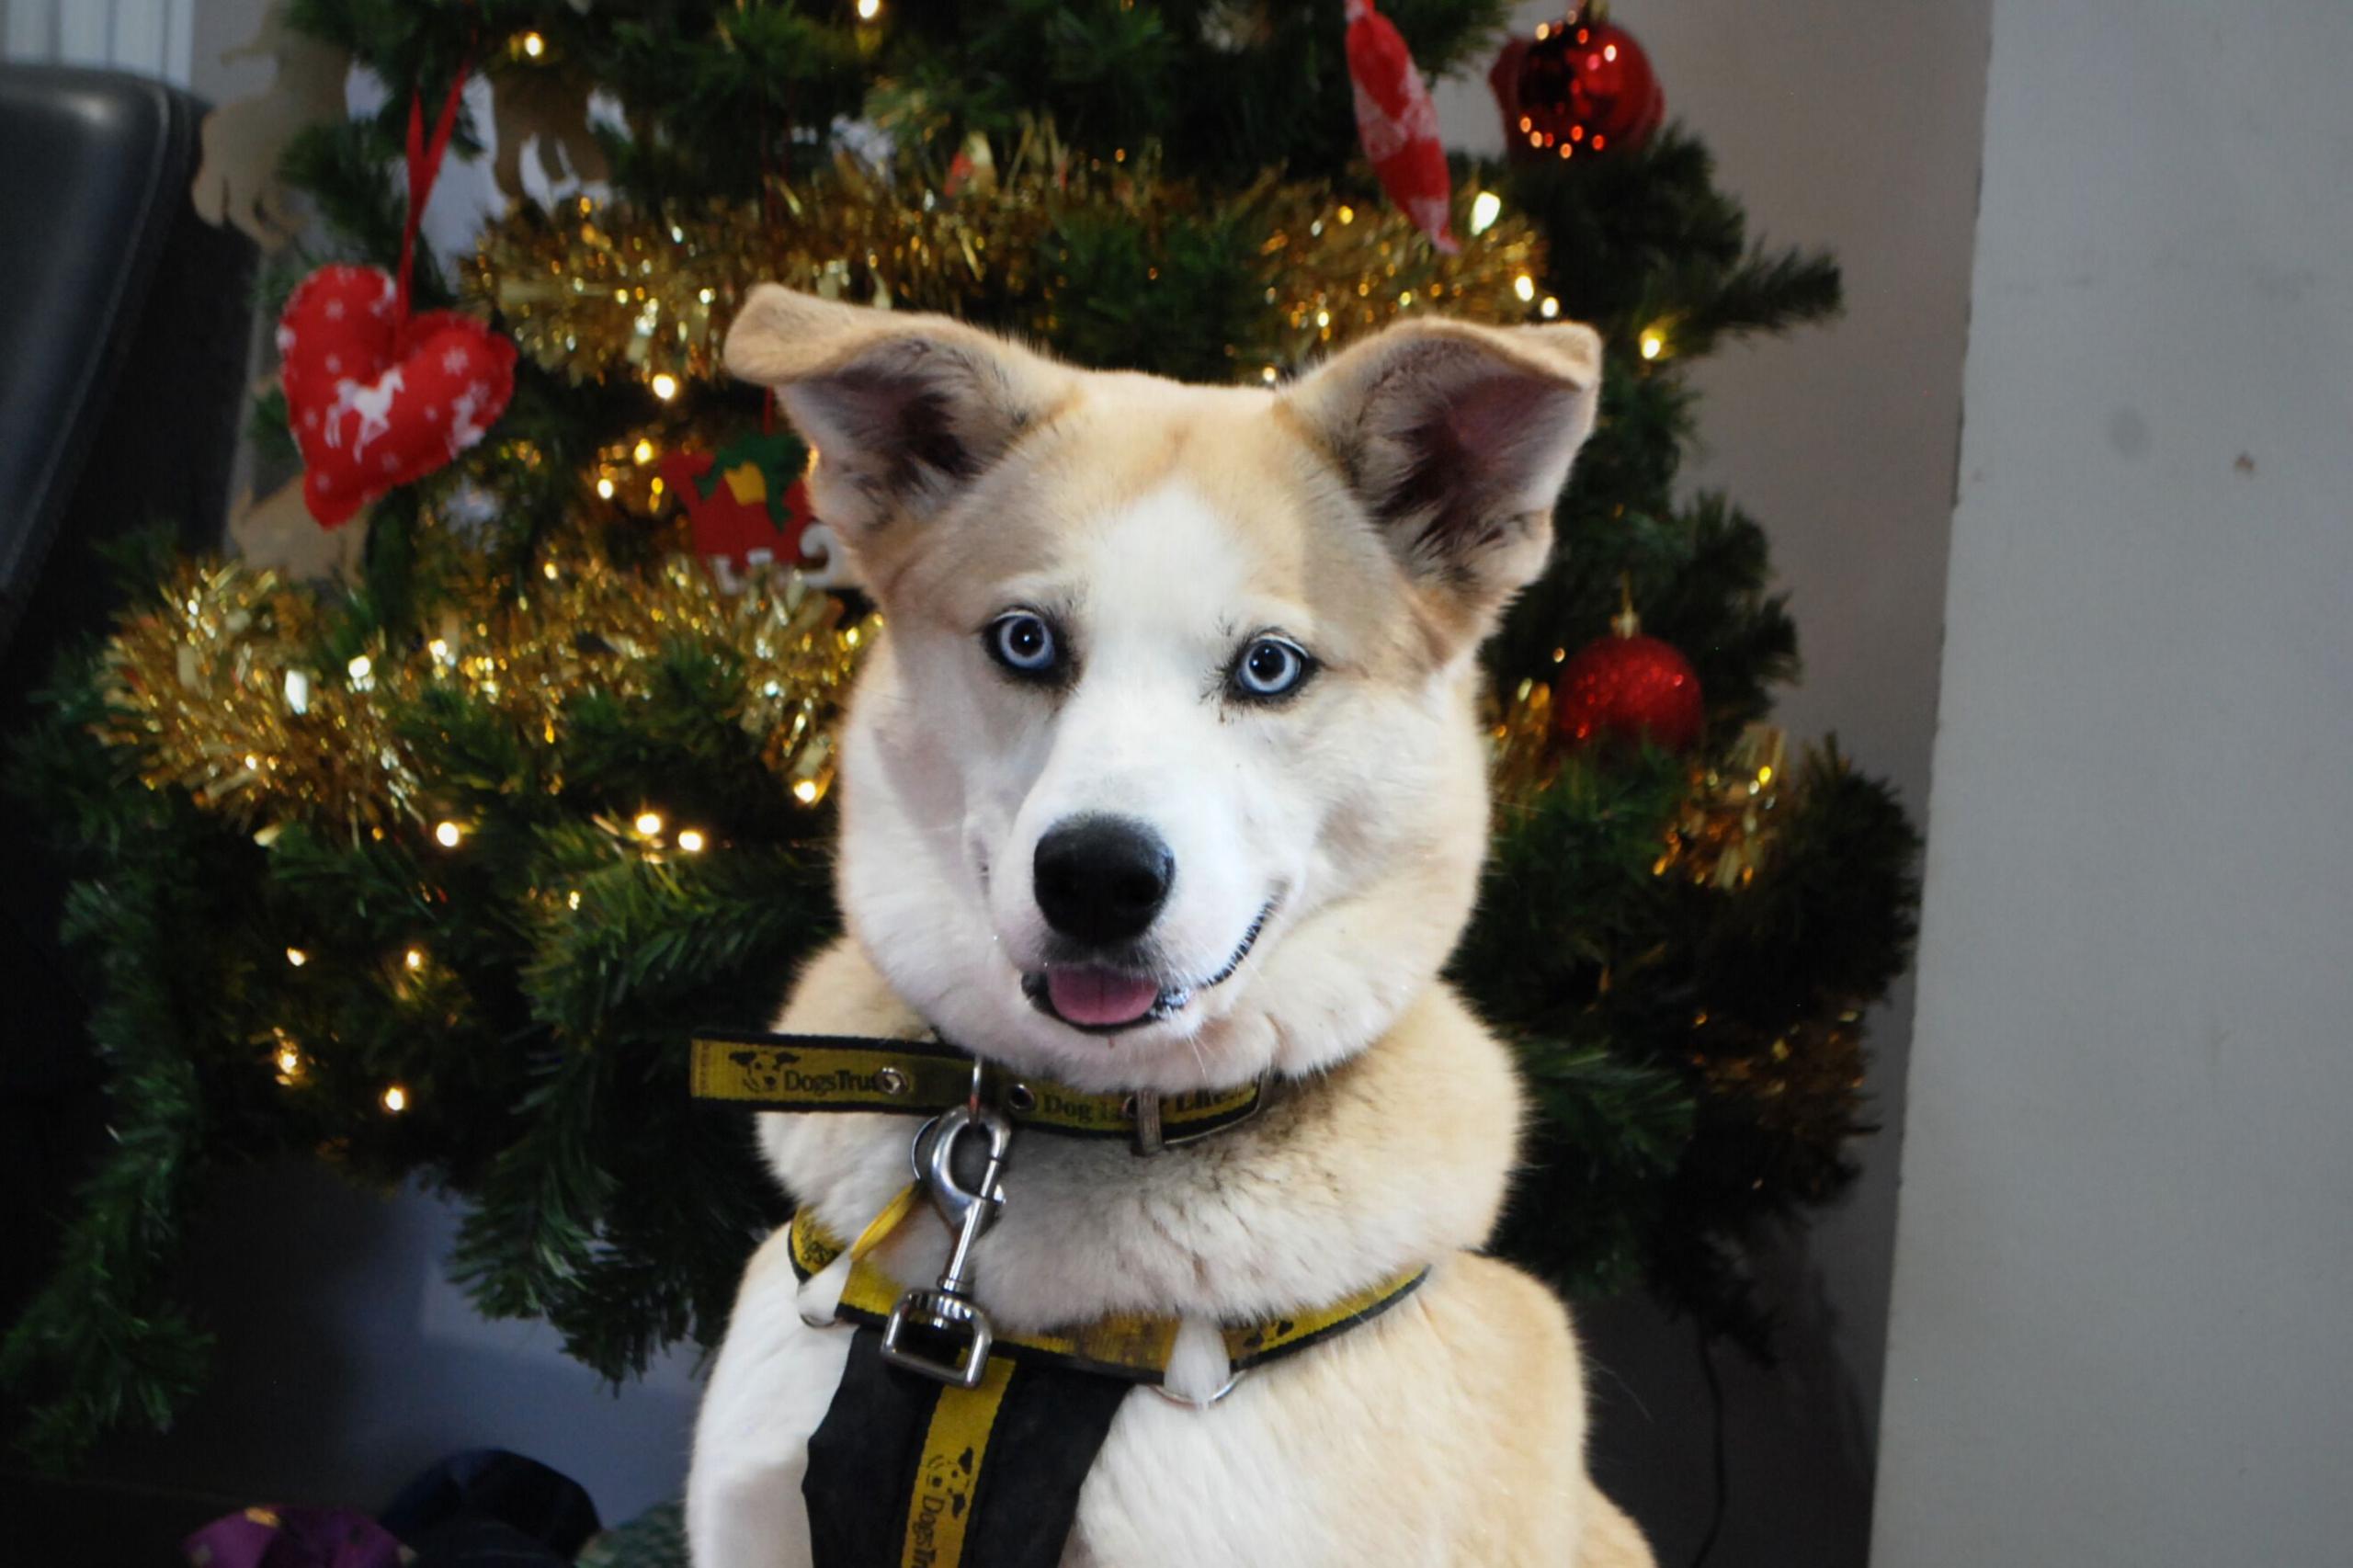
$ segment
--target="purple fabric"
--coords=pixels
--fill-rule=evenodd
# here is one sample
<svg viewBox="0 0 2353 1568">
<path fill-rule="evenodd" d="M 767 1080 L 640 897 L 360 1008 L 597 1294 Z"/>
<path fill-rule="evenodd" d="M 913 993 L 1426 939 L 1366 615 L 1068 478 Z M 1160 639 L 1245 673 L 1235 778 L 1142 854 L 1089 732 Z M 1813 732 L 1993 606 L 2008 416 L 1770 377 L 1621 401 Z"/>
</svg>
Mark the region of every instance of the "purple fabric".
<svg viewBox="0 0 2353 1568">
<path fill-rule="evenodd" d="M 182 1548 L 191 1568 L 400 1568 L 406 1556 L 399 1541 L 368 1517 L 351 1509 L 255 1506 L 216 1520 L 187 1537 Z"/>
</svg>

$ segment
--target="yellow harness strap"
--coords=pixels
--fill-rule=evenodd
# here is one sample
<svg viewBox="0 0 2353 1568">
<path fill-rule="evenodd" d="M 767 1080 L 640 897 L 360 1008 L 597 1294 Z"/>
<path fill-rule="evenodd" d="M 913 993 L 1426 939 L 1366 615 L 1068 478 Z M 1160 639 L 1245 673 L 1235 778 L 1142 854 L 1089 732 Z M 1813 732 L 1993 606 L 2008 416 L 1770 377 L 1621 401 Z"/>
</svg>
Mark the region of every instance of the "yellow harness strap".
<svg viewBox="0 0 2353 1568">
<path fill-rule="evenodd" d="M 1156 1385 L 1161 1381 L 1176 1343 L 1179 1322 L 1174 1318 L 1120 1313 L 1058 1334 L 997 1333 L 991 1351 L 994 1358 L 1040 1360 L 1078 1368 L 1128 1381 Z M 1375 1317 L 1415 1289 L 1427 1278 L 1427 1268 L 1418 1267 L 1317 1309 L 1254 1324 L 1226 1326 L 1222 1332 L 1233 1369 L 1238 1371 L 1282 1358 Z M 852 1270 L 837 1308 L 839 1317 L 877 1326 L 887 1322 L 903 1289 L 853 1246 Z M 803 1281 L 834 1262 L 846 1249 L 804 1207 L 791 1221 L 790 1245 L 795 1271 Z M 875 1235 L 877 1226 L 870 1223 L 859 1244 Z M 902 1210 L 907 1194 L 891 1207 Z"/>
<path fill-rule="evenodd" d="M 942 1389 L 926 1430 L 908 1511 L 901 1568 L 930 1568 L 961 1563 L 990 1437 L 1014 1373 L 1013 1362 L 993 1357 L 980 1383 L 974 1388 L 949 1387 Z"/>
</svg>

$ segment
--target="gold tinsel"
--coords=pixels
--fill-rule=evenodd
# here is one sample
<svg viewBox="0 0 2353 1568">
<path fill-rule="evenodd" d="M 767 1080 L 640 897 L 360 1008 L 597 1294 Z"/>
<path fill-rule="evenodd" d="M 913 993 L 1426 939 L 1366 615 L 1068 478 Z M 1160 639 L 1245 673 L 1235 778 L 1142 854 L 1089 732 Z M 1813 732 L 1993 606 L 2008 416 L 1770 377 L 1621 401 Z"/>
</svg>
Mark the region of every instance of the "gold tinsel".
<svg viewBox="0 0 2353 1568">
<path fill-rule="evenodd" d="M 1709 1093 L 1718 1099 L 1740 1102 L 1761 1131 L 1778 1137 L 1785 1152 L 1781 1169 L 1757 1173 L 1760 1182 L 1768 1176 L 1813 1198 L 1824 1197 L 1837 1186 L 1837 1151 L 1855 1132 L 1865 1130 L 1861 1122 L 1865 1057 L 1859 1009 L 1847 1006 L 1797 1024 L 1768 1040 L 1756 1031 L 1731 1027 L 1702 1015 L 1696 1020 L 1694 1062 Z"/>
<path fill-rule="evenodd" d="M 804 804 L 821 801 L 833 779 L 833 726 L 858 660 L 881 628 L 875 618 L 847 625 L 842 602 L 791 574 L 725 592 L 698 562 L 675 556 L 641 574 L 587 554 L 543 557 L 514 585 L 490 580 L 455 586 L 414 647 L 376 642 L 335 660 L 322 656 L 317 594 L 233 562 L 185 562 L 168 577 L 158 604 L 124 619 L 104 653 L 110 719 L 99 726 L 103 739 L 135 750 L 147 785 L 185 787 L 200 804 L 267 831 L 291 819 L 334 824 L 355 835 L 431 818 L 438 802 L 394 716 L 427 688 L 445 686 L 497 706 L 533 742 L 554 744 L 570 700 L 589 688 L 642 699 L 660 645 L 680 636 L 723 647 L 741 661 L 745 681 L 732 715 L 762 743 L 763 760 Z"/>
<path fill-rule="evenodd" d="M 1497 804 L 1508 808 L 1527 808 L 1552 783 L 1558 773 L 1558 752 L 1550 709 L 1551 690 L 1545 682 L 1526 678 L 1490 718 L 1491 792 Z"/>
<path fill-rule="evenodd" d="M 1694 881 L 1730 891 L 1749 884 L 1763 863 L 1784 819 L 1785 797 L 1792 785 L 1787 776 L 1785 734 L 1778 728 L 1763 724 L 1748 725 L 1719 765 L 1703 768 L 1695 775 L 1691 793 L 1668 829 L 1665 845 L 1653 870 L 1659 875 L 1680 874 Z"/>
<path fill-rule="evenodd" d="M 1148 154 L 1106 162 L 1073 155 L 1047 131 L 1031 131 L 999 168 L 985 143 L 969 147 L 953 180 L 882 174 L 845 155 L 828 171 L 799 184 L 774 183 L 764 200 L 640 211 L 576 199 L 552 212 L 525 208 L 491 228 L 463 271 L 468 300 L 495 308 L 504 328 L 540 364 L 580 382 L 620 375 L 686 381 L 716 374 L 720 336 L 747 289 L 768 279 L 835 298 L 900 308 L 949 310 L 995 300 L 1029 313 L 1028 326 L 1051 339 L 1061 283 L 1036 267 L 1056 222 L 1080 210 L 1118 210 L 1148 223 L 1163 214 L 1199 210 L 1206 199 L 1188 185 L 1162 177 Z M 1241 378 L 1263 378 L 1294 368 L 1316 352 L 1418 310 L 1489 324 L 1525 321 L 1543 312 L 1537 290 L 1546 265 L 1540 237 L 1524 219 L 1502 215 L 1470 234 L 1475 185 L 1458 191 L 1457 231 L 1468 234 L 1458 256 L 1439 254 L 1394 207 L 1341 196 L 1329 187 L 1266 178 L 1219 208 L 1256 235 L 1267 308 L 1259 333 L 1228 347 Z"/>
</svg>

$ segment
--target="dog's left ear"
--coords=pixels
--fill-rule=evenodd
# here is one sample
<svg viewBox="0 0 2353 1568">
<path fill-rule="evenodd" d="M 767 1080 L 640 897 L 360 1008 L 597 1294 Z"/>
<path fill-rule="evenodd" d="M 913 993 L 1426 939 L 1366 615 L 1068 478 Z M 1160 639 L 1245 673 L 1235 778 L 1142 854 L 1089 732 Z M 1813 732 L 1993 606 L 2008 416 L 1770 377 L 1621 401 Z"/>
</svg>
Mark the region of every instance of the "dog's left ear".
<svg viewBox="0 0 2353 1568">
<path fill-rule="evenodd" d="M 1574 323 L 1504 329 L 1432 319 L 1393 327 L 1342 352 L 1283 394 L 1286 402 L 1338 464 L 1351 487 L 1410 574 L 1454 609 L 1461 629 L 1481 635 L 1513 594 L 1541 572 L 1552 542 L 1552 511 L 1575 454 L 1594 426 L 1601 366 L 1601 342 L 1592 328 Z"/>
<path fill-rule="evenodd" d="M 890 533 L 907 532 L 938 513 L 1010 447 L 1021 431 L 1050 414 L 1067 392 L 1069 371 L 1039 356 L 946 316 L 853 306 L 770 285 L 753 289 L 726 335 L 723 359 L 734 376 L 775 388 L 790 420 L 819 454 L 810 482 L 814 510 L 859 552 L 867 552 Z"/>
</svg>

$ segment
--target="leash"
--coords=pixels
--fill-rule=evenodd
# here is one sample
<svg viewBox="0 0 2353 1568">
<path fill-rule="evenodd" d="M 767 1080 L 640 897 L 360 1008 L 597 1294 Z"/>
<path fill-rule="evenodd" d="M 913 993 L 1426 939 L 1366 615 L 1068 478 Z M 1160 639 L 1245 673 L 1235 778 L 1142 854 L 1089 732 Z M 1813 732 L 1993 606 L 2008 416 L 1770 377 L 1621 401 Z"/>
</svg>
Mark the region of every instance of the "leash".
<svg viewBox="0 0 2353 1568">
<path fill-rule="evenodd" d="M 775 1112 L 894 1114 L 923 1119 L 909 1144 L 914 1180 L 847 1245 L 804 1208 L 794 1216 L 787 1241 L 801 1286 L 835 1268 L 847 1273 L 829 1315 L 803 1317 L 815 1327 L 847 1322 L 854 1334 L 841 1384 L 810 1442 L 802 1485 L 817 1568 L 1054 1568 L 1063 1555 L 1085 1478 L 1128 1392 L 1138 1386 L 1203 1410 L 1223 1398 L 1247 1373 L 1371 1320 L 1418 1288 L 1428 1270 L 1418 1266 L 1316 1309 L 1221 1329 L 1230 1374 L 1208 1399 L 1182 1399 L 1162 1387 L 1182 1325 L 1177 1318 L 1120 1313 L 1056 1333 L 999 1333 L 969 1290 L 972 1248 L 1005 1207 L 1003 1176 L 1017 1132 L 1123 1142 L 1142 1158 L 1244 1124 L 1264 1106 L 1268 1081 L 1178 1095 L 1083 1092 L 1036 1075 L 1013 1074 L 938 1040 L 704 1031 L 691 1041 L 690 1090 L 698 1097 Z M 926 1196 L 956 1237 L 947 1265 L 933 1286 L 904 1290 L 868 1259 Z M 977 1181 L 959 1176 L 959 1153 L 969 1137 L 978 1147 Z"/>
</svg>

